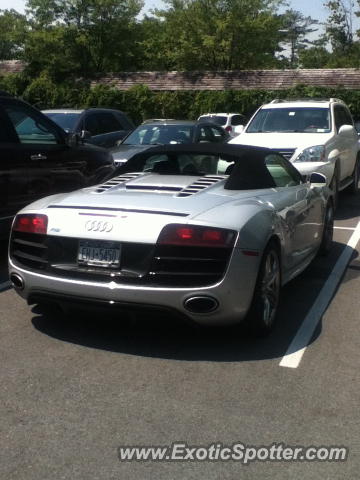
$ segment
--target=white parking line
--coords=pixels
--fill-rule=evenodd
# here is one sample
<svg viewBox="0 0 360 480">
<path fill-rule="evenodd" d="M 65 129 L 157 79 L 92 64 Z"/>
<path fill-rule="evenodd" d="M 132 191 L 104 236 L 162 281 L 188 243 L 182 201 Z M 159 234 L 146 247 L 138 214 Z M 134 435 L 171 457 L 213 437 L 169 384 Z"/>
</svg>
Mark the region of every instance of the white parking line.
<svg viewBox="0 0 360 480">
<path fill-rule="evenodd" d="M 7 289 L 11 287 L 11 282 L 9 281 L 5 282 L 0 284 L 0 292 Z"/>
<path fill-rule="evenodd" d="M 323 286 L 316 300 L 304 320 L 292 341 L 286 353 L 282 359 L 279 365 L 283 367 L 293 368 L 297 368 L 317 326 L 321 318 L 330 302 L 337 287 L 340 282 L 360 238 L 360 222 L 359 222 L 340 256 L 327 280 Z"/>
</svg>

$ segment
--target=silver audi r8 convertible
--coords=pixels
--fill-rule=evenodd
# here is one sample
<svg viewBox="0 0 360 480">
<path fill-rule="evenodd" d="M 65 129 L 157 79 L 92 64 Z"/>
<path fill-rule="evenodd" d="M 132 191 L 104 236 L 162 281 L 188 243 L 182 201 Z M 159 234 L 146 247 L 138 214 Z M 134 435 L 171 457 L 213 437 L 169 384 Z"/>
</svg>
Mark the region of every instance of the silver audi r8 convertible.
<svg viewBox="0 0 360 480">
<path fill-rule="evenodd" d="M 19 212 L 13 223 L 9 249 L 10 278 L 16 291 L 30 303 L 54 302 L 62 306 L 118 308 L 155 308 L 176 312 L 200 324 L 214 325 L 233 324 L 246 319 L 255 332 L 266 335 L 272 329 L 278 307 L 281 286 L 303 271 L 317 254 L 328 250 L 332 242 L 333 220 L 332 198 L 323 175 L 314 172 L 309 178 L 303 178 L 293 165 L 280 155 L 266 148 L 220 144 L 158 146 L 137 155 L 117 170 L 116 176 L 102 184 L 70 193 L 49 196 L 34 203 Z"/>
</svg>

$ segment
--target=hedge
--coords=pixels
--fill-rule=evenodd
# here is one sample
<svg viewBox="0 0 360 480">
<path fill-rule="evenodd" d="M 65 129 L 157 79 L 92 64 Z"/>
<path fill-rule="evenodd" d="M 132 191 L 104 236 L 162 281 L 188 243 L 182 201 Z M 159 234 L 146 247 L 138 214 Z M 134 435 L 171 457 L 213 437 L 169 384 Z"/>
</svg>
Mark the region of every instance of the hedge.
<svg viewBox="0 0 360 480">
<path fill-rule="evenodd" d="M 168 91 L 154 92 L 145 85 L 137 85 L 126 91 L 121 91 L 101 84 L 91 89 L 89 82 L 82 81 L 65 84 L 55 84 L 45 72 L 35 79 L 27 78 L 22 74 L 15 74 L 0 78 L 0 88 L 20 97 L 39 108 L 67 107 L 71 108 L 106 107 L 124 110 L 137 124 L 147 118 L 163 118 L 196 119 L 201 113 L 212 112 L 239 112 L 248 117 L 262 104 L 277 98 L 324 98 L 335 97 L 344 100 L 356 118 L 360 117 L 360 90 L 351 90 L 343 88 L 330 88 L 299 85 L 293 88 L 285 90 L 234 90 L 212 91 Z"/>
</svg>

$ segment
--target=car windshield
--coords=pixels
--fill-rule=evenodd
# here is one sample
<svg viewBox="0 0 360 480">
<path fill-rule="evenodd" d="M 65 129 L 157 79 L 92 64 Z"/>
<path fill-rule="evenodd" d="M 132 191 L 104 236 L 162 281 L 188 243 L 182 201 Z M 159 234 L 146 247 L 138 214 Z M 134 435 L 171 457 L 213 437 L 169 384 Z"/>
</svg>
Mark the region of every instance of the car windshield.
<svg viewBox="0 0 360 480">
<path fill-rule="evenodd" d="M 124 140 L 123 144 L 130 145 L 144 145 L 167 144 L 171 144 L 192 143 L 192 136 L 193 127 L 188 125 L 171 125 L 167 124 L 161 125 L 156 125 L 146 124 L 138 127 Z"/>
<path fill-rule="evenodd" d="M 78 120 L 81 114 L 80 113 L 68 112 L 70 113 L 64 112 L 59 113 L 51 112 L 44 112 L 48 118 L 52 120 L 56 123 L 66 131 L 69 132 L 69 131 L 73 131 Z"/>
<path fill-rule="evenodd" d="M 291 108 L 287 107 L 285 108 L 264 108 L 258 111 L 247 128 L 246 133 L 258 133 L 262 132 L 266 133 L 277 132 L 295 132 L 318 133 L 330 132 L 330 116 L 328 108 L 304 107 L 295 107 Z"/>
<path fill-rule="evenodd" d="M 223 116 L 219 116 L 212 115 L 208 116 L 202 116 L 201 115 L 200 120 L 205 121 L 210 121 L 215 123 L 221 126 L 223 126 L 226 124 L 227 118 L 228 117 Z"/>
</svg>

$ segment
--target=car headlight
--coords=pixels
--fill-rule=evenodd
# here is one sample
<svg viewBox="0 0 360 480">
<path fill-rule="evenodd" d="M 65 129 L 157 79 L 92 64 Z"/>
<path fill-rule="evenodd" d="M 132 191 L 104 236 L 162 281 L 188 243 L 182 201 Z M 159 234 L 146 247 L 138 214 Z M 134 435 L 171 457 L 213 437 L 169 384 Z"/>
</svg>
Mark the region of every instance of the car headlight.
<svg viewBox="0 0 360 480">
<path fill-rule="evenodd" d="M 305 149 L 295 158 L 294 162 L 324 162 L 325 160 L 325 147 L 322 145 L 319 145 L 315 146 L 309 147 Z"/>
</svg>

